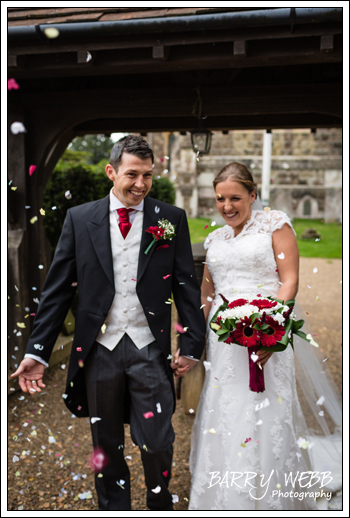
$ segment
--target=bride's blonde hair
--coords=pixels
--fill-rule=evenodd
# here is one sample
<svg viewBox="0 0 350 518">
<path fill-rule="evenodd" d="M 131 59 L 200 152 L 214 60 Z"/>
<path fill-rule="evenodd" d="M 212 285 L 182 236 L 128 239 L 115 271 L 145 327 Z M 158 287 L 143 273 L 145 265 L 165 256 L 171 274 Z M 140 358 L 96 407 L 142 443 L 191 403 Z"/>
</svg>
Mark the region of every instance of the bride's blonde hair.
<svg viewBox="0 0 350 518">
<path fill-rule="evenodd" d="M 218 184 L 225 181 L 229 179 L 233 181 L 239 182 L 247 189 L 249 193 L 256 192 L 257 194 L 257 184 L 255 183 L 253 178 L 247 167 L 242 164 L 234 162 L 227 165 L 220 171 L 216 177 L 213 182 L 214 190 Z"/>
</svg>

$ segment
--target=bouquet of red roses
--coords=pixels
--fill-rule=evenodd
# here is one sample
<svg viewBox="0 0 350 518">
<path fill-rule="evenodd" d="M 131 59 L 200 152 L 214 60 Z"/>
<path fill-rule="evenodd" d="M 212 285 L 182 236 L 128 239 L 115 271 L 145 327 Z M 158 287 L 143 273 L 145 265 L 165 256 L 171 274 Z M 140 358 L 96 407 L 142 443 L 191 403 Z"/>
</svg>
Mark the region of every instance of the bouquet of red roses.
<svg viewBox="0 0 350 518">
<path fill-rule="evenodd" d="M 223 301 L 210 322 L 210 327 L 218 336 L 218 341 L 248 347 L 250 376 L 250 389 L 255 392 L 263 392 L 265 389 L 263 371 L 260 365 L 256 364 L 257 357 L 256 352 L 261 349 L 273 352 L 284 351 L 290 343 L 293 349 L 293 333 L 311 343 L 311 339 L 301 329 L 304 323 L 303 319 L 296 321 L 293 317 L 293 309 L 296 301 L 292 298 L 286 302 L 270 297 L 264 297 L 260 295 L 238 299 L 230 302 L 220 294 Z"/>
</svg>

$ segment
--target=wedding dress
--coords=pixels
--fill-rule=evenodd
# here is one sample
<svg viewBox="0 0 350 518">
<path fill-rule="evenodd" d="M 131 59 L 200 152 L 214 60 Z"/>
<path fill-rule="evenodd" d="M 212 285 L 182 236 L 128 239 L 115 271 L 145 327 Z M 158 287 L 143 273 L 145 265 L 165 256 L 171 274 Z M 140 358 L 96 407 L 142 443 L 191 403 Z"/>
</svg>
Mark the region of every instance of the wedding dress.
<svg viewBox="0 0 350 518">
<path fill-rule="evenodd" d="M 313 470 L 311 452 L 315 444 L 307 428 L 297 394 L 293 351 L 290 345 L 285 351 L 273 354 L 264 366 L 265 392 L 256 393 L 249 390 L 249 348 L 218 342 L 216 334 L 208 328 L 206 372 L 205 380 L 192 431 L 190 465 L 192 480 L 189 510 L 318 510 L 313 492 L 322 487 L 322 480 L 316 485 L 316 479 L 297 480 L 300 473 Z M 208 320 L 208 324 L 222 301 L 219 292 L 230 301 L 252 295 L 277 296 L 281 284 L 272 246 L 272 233 L 286 224 L 292 227 L 289 217 L 281 211 L 252 210 L 252 216 L 238 236 L 231 227 L 226 225 L 209 234 L 204 244 L 207 254 L 207 265 L 215 285 L 215 294 Z M 301 340 L 302 347 L 313 348 L 308 342 Z M 327 491 L 328 478 L 324 480 L 323 491 Z"/>
</svg>

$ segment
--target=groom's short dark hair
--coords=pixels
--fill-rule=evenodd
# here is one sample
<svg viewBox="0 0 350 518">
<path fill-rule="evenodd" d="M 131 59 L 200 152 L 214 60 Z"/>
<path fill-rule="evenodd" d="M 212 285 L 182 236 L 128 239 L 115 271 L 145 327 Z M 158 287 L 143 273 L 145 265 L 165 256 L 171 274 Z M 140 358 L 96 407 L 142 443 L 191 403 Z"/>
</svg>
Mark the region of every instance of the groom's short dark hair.
<svg viewBox="0 0 350 518">
<path fill-rule="evenodd" d="M 131 154 L 143 159 L 152 158 L 152 165 L 154 161 L 154 155 L 152 150 L 149 146 L 146 140 L 140 136 L 133 135 L 129 135 L 122 138 L 115 143 L 111 151 L 110 158 L 110 163 L 117 173 L 119 167 L 122 160 L 122 154 L 127 153 Z"/>
</svg>

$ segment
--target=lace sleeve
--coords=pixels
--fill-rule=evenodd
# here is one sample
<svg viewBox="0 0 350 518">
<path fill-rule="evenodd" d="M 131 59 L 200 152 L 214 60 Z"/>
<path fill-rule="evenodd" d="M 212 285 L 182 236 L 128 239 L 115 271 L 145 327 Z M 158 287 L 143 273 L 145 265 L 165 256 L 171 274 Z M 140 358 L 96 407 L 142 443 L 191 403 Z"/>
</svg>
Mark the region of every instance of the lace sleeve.
<svg viewBox="0 0 350 518">
<path fill-rule="evenodd" d="M 270 218 L 270 230 L 271 234 L 275 231 L 282 228 L 284 224 L 285 224 L 289 225 L 292 229 L 296 237 L 296 233 L 293 227 L 289 217 L 284 212 L 277 210 L 272 210 L 269 212 Z"/>
<path fill-rule="evenodd" d="M 220 227 L 222 228 L 219 228 L 210 233 L 205 240 L 203 245 L 206 251 L 209 247 L 211 242 L 216 239 L 225 239 L 225 227 Z"/>
</svg>

